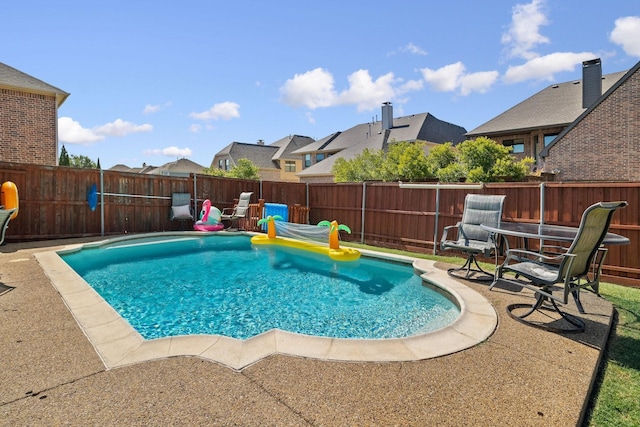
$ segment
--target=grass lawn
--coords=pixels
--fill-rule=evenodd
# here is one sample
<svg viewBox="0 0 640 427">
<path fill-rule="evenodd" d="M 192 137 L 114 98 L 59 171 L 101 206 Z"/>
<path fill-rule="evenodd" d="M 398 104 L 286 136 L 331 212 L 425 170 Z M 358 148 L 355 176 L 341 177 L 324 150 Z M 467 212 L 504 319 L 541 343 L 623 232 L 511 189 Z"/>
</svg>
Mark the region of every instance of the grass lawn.
<svg viewBox="0 0 640 427">
<path fill-rule="evenodd" d="M 590 404 L 590 412 L 587 423 L 588 426 L 635 426 L 640 426 L 640 289 L 620 286 L 605 283 L 600 286 L 601 295 L 615 306 L 617 315 L 605 358 Z"/>
<path fill-rule="evenodd" d="M 592 395 L 586 419 L 586 426 L 593 427 L 640 427 L 640 289 L 602 283 L 600 287 L 600 294 L 615 306 L 616 313 L 613 328 L 606 353 Z M 460 263 L 461 258 L 424 255 L 395 250 L 383 249 L 349 242 L 346 246 L 350 246 L 436 260 L 455 264 Z M 488 271 L 493 271 L 493 264 L 480 263 Z"/>
</svg>

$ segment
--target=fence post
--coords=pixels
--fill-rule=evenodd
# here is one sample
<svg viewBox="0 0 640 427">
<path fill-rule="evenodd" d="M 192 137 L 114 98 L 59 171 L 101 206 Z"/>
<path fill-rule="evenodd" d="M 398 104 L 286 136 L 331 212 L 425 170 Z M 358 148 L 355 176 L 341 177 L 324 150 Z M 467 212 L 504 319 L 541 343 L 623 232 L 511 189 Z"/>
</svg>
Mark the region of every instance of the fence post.
<svg viewBox="0 0 640 427">
<path fill-rule="evenodd" d="M 437 254 L 436 247 L 437 249 L 437 244 L 438 230 L 439 226 L 438 224 L 439 220 L 440 202 L 440 186 L 436 186 L 436 192 L 435 215 L 434 221 L 433 248 L 433 255 Z"/>
<path fill-rule="evenodd" d="M 193 177 L 193 209 L 194 215 L 197 219 L 198 214 L 197 201 L 197 176 L 194 172 Z"/>
<path fill-rule="evenodd" d="M 362 196 L 361 215 L 361 244 L 364 244 L 365 238 L 364 239 L 365 233 L 365 221 L 366 189 L 366 181 L 363 181 L 363 192 Z"/>
<path fill-rule="evenodd" d="M 540 185 L 540 224 L 544 224 L 545 222 L 545 184 L 543 181 Z"/>
<path fill-rule="evenodd" d="M 100 168 L 100 195 L 101 201 L 100 199 L 101 213 L 101 236 L 103 237 L 105 232 L 104 229 L 104 181 L 103 170 L 104 169 Z"/>
</svg>

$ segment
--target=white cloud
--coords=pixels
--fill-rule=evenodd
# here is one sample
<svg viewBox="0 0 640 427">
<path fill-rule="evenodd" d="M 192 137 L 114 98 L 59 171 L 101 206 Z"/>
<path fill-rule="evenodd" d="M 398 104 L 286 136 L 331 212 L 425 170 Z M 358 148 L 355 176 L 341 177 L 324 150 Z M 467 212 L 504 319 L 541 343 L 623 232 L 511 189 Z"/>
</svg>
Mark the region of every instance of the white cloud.
<svg viewBox="0 0 640 427">
<path fill-rule="evenodd" d="M 371 110 L 379 107 L 382 102 L 394 100 L 398 95 L 408 92 L 422 89 L 422 80 L 413 80 L 403 83 L 401 79 L 396 79 L 393 73 L 388 73 L 374 80 L 367 70 L 360 69 L 348 76 L 348 88 L 340 92 L 335 89 L 333 75 L 320 67 L 302 74 L 297 74 L 280 88 L 282 102 L 292 107 L 305 107 L 311 109 L 341 105 L 356 105 L 359 111 Z"/>
<path fill-rule="evenodd" d="M 484 93 L 488 91 L 498 78 L 499 74 L 497 71 L 486 71 L 484 72 L 479 72 L 467 74 L 460 77 L 460 93 L 464 96 L 466 96 L 473 92 Z"/>
<path fill-rule="evenodd" d="M 149 114 L 154 113 L 160 110 L 160 105 L 148 105 L 150 104 L 146 105 L 143 111 L 144 114 Z"/>
<path fill-rule="evenodd" d="M 193 124 L 189 127 L 189 131 L 193 133 L 198 133 L 201 129 L 201 125 L 197 124 Z"/>
<path fill-rule="evenodd" d="M 640 16 L 629 16 L 620 18 L 615 21 L 615 26 L 610 35 L 610 39 L 612 42 L 621 46 L 627 55 L 640 57 Z"/>
<path fill-rule="evenodd" d="M 430 84 L 433 89 L 440 92 L 455 91 L 459 85 L 459 79 L 465 73 L 465 68 L 462 62 L 452 63 L 435 70 L 428 68 L 421 69 L 422 74 L 425 81 Z"/>
<path fill-rule="evenodd" d="M 341 93 L 339 97 L 342 104 L 356 104 L 358 111 L 365 111 L 380 107 L 380 103 L 393 99 L 395 94 L 393 73 L 388 73 L 380 77 L 374 81 L 367 70 L 359 70 L 348 76 L 349 88 Z"/>
<path fill-rule="evenodd" d="M 583 52 L 579 53 L 567 52 L 558 52 L 535 58 L 530 60 L 524 64 L 516 66 L 510 66 L 507 70 L 504 76 L 504 80 L 508 83 L 516 83 L 531 79 L 554 81 L 554 73 L 565 71 L 572 71 L 578 65 L 584 61 L 593 59 L 598 56 L 591 52 Z"/>
<path fill-rule="evenodd" d="M 167 107 L 171 106 L 172 103 L 170 101 L 163 104 L 160 104 L 154 105 L 148 104 L 146 105 L 143 111 L 144 114 L 152 114 L 157 112 Z"/>
<path fill-rule="evenodd" d="M 337 101 L 337 95 L 334 88 L 334 80 L 332 74 L 320 67 L 302 74 L 295 74 L 293 78 L 286 81 L 284 85 L 280 88 L 282 102 L 293 107 L 305 107 L 313 109 L 335 105 Z"/>
<path fill-rule="evenodd" d="M 212 120 L 229 120 L 240 117 L 239 109 L 240 105 L 234 102 L 226 101 L 226 102 L 215 104 L 208 110 L 198 113 L 194 112 L 190 113 L 190 117 L 199 120 L 207 121 Z"/>
<path fill-rule="evenodd" d="M 400 50 L 403 52 L 407 52 L 412 54 L 419 55 L 423 56 L 428 54 L 429 53 L 418 46 L 410 42 Z"/>
<path fill-rule="evenodd" d="M 58 120 L 58 137 L 60 141 L 72 144 L 79 144 L 88 145 L 104 139 L 106 136 L 98 134 L 91 129 L 83 128 L 80 123 L 69 117 L 60 117 Z"/>
<path fill-rule="evenodd" d="M 307 112 L 305 115 L 305 116 L 307 120 L 310 124 L 315 124 L 316 122 L 316 121 L 312 113 L 311 112 Z"/>
<path fill-rule="evenodd" d="M 467 73 L 465 66 L 460 62 L 456 62 L 442 67 L 436 70 L 426 68 L 419 70 L 422 72 L 424 80 L 430 85 L 433 90 L 441 92 L 453 92 L 458 91 L 461 95 L 466 96 L 474 92 L 484 93 L 488 91 L 498 78 L 499 74 L 497 71 L 488 71 L 472 73 Z"/>
<path fill-rule="evenodd" d="M 138 125 L 118 119 L 110 123 L 92 128 L 91 129 L 82 127 L 80 123 L 69 117 L 60 117 L 58 120 L 58 136 L 60 141 L 72 144 L 89 145 L 111 136 L 118 137 L 123 137 L 130 133 L 145 132 L 152 131 L 153 127 L 151 124 Z"/>
<path fill-rule="evenodd" d="M 508 30 L 502 37 L 502 42 L 509 47 L 509 56 L 527 59 L 531 59 L 539 55 L 531 50 L 538 45 L 550 42 L 548 38 L 540 34 L 539 30 L 541 26 L 548 24 L 547 18 L 541 9 L 544 5 L 544 0 L 534 0 L 530 3 L 526 4 L 518 4 L 512 8 L 512 21 Z"/>
<path fill-rule="evenodd" d="M 137 125 L 133 123 L 129 122 L 123 120 L 118 118 L 115 121 L 93 128 L 93 131 L 100 135 L 109 136 L 122 137 L 130 133 L 149 132 L 153 130 L 153 126 L 149 124 Z"/>
<path fill-rule="evenodd" d="M 161 149 L 153 149 L 145 150 L 143 154 L 152 155 L 162 155 L 170 157 L 188 157 L 192 155 L 192 150 L 189 148 L 180 148 L 173 146 L 168 147 Z"/>
</svg>

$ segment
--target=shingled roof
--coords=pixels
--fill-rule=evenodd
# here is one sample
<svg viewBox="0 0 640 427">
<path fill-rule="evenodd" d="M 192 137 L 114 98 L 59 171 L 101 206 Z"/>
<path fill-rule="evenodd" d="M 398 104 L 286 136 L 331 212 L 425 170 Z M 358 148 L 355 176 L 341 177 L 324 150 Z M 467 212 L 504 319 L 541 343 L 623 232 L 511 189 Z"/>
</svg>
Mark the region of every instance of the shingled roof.
<svg viewBox="0 0 640 427">
<path fill-rule="evenodd" d="M 585 110 L 582 105 L 582 80 L 576 80 L 568 82 L 553 84 L 478 127 L 467 133 L 468 137 L 484 136 L 503 133 L 512 133 L 546 127 L 565 126 L 575 121 Z M 605 92 L 621 79 L 626 71 L 602 75 L 602 91 Z"/>
<path fill-rule="evenodd" d="M 211 167 L 218 167 L 215 163 L 217 158 L 224 156 L 228 156 L 234 165 L 242 158 L 248 159 L 260 169 L 279 169 L 278 162 L 282 159 L 288 159 L 301 157 L 293 152 L 315 142 L 311 137 L 297 135 L 289 135 L 269 145 L 259 144 L 253 144 L 238 142 L 233 142 L 225 147 L 217 153 L 211 163 Z"/>
<path fill-rule="evenodd" d="M 69 93 L 18 70 L 5 64 L 0 62 L 0 87 L 15 90 L 20 90 L 32 93 L 50 95 L 54 95 L 56 98 L 56 106 L 59 108 L 69 95 Z"/>
<path fill-rule="evenodd" d="M 337 153 L 325 159 L 306 168 L 297 174 L 301 177 L 310 176 L 330 176 L 333 165 L 338 158 L 350 159 L 355 157 L 366 149 L 383 149 L 386 144 L 393 142 L 405 142 L 424 141 L 430 143 L 440 143 L 451 142 L 456 144 L 464 140 L 466 131 L 463 127 L 439 120 L 429 113 L 421 113 L 393 119 L 393 126 L 389 129 L 383 131 L 381 122 L 359 124 L 343 132 L 337 132 L 294 152 L 300 154 L 315 152 Z"/>
</svg>

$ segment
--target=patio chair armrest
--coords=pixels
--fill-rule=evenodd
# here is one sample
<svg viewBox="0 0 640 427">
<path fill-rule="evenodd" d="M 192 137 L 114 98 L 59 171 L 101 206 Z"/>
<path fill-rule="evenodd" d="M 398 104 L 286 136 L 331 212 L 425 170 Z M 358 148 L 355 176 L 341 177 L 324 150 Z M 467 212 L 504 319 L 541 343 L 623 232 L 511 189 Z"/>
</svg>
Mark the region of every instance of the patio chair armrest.
<svg viewBox="0 0 640 427">
<path fill-rule="evenodd" d="M 441 249 L 442 248 L 442 244 L 449 240 L 448 237 L 449 231 L 453 229 L 460 229 L 460 223 L 459 221 L 456 225 L 446 226 L 443 229 L 443 233 L 440 241 L 441 245 Z"/>
<path fill-rule="evenodd" d="M 556 263 L 561 261 L 567 257 L 575 257 L 575 254 L 569 254 L 565 253 L 551 256 L 532 251 L 527 250 L 523 249 L 509 249 L 506 254 L 505 265 L 510 260 L 514 259 L 520 261 L 527 259 L 536 261 L 544 263 Z"/>
<path fill-rule="evenodd" d="M 540 246 L 540 252 L 541 254 L 552 255 L 561 255 L 565 253 L 568 249 L 567 247 L 559 245 L 550 245 L 544 244 Z"/>
</svg>

